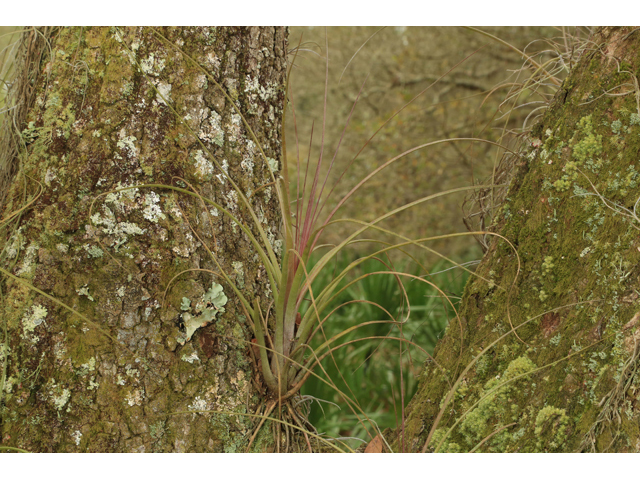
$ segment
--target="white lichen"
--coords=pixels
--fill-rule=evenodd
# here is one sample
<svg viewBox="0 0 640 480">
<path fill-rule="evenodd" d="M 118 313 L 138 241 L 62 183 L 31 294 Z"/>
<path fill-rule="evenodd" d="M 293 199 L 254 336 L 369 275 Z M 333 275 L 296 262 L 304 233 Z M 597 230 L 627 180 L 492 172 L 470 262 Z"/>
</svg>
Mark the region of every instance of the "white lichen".
<svg viewBox="0 0 640 480">
<path fill-rule="evenodd" d="M 125 368 L 125 371 L 126 375 L 132 378 L 135 377 L 139 378 L 140 374 L 139 370 L 132 367 L 131 365 L 127 364 Z"/>
<path fill-rule="evenodd" d="M 18 379 L 12 376 L 7 379 L 4 386 L 4 392 L 8 394 L 12 393 L 13 389 L 13 386 L 19 383 Z"/>
<path fill-rule="evenodd" d="M 144 398 L 144 390 L 141 388 L 137 388 L 132 391 L 127 393 L 125 399 L 129 406 L 141 405 Z"/>
<path fill-rule="evenodd" d="M 213 143 L 221 147 L 224 145 L 224 132 L 221 121 L 221 116 L 215 111 L 211 111 L 207 122 L 203 122 L 199 132 L 199 136 L 203 141 L 205 140 Z M 205 115 L 204 109 L 201 113 Z"/>
<path fill-rule="evenodd" d="M 89 293 L 88 285 L 86 284 L 79 289 L 76 289 L 77 294 L 80 296 L 86 296 L 90 301 L 94 301 L 94 299 Z"/>
<path fill-rule="evenodd" d="M 229 134 L 231 140 L 237 143 L 241 140 L 241 131 L 242 119 L 240 115 L 236 114 L 231 114 L 231 122 L 228 129 L 230 136 Z"/>
<path fill-rule="evenodd" d="M 245 92 L 248 93 L 252 100 L 251 104 L 256 102 L 256 97 L 258 97 L 265 102 L 269 102 L 269 101 L 277 96 L 278 92 L 278 85 L 275 83 L 270 83 L 265 86 L 260 85 L 257 77 L 251 77 L 247 74 L 245 84 Z"/>
<path fill-rule="evenodd" d="M 135 136 L 127 136 L 124 127 L 119 133 L 119 139 L 117 142 L 117 147 L 122 149 L 130 158 L 135 158 L 138 156 L 139 150 L 138 146 L 136 145 L 137 139 Z"/>
<path fill-rule="evenodd" d="M 78 430 L 77 430 L 72 434 L 72 438 L 73 438 L 76 445 L 77 447 L 78 445 L 79 447 L 82 436 L 82 433 Z"/>
<path fill-rule="evenodd" d="M 2 343 L 4 344 L 0 344 L 0 365 L 1 363 L 2 365 L 6 358 L 8 358 L 9 354 L 11 350 L 8 344 L 6 343 Z"/>
<path fill-rule="evenodd" d="M 172 85 L 164 82 L 160 82 L 157 87 L 157 96 L 156 100 L 162 104 L 167 105 L 167 102 L 171 100 L 171 93 Z"/>
<path fill-rule="evenodd" d="M 92 372 L 96 371 L 96 361 L 95 357 L 91 357 L 88 362 L 85 363 L 80 366 L 77 373 L 82 376 L 85 376 Z"/>
<path fill-rule="evenodd" d="M 48 313 L 47 308 L 40 305 L 32 305 L 30 312 L 26 314 L 22 319 L 23 329 L 23 333 L 25 337 L 34 332 L 35 328 L 45 322 L 46 317 Z"/>
<path fill-rule="evenodd" d="M 231 190 L 225 197 L 227 201 L 226 203 L 229 211 L 234 212 L 237 210 L 238 202 L 238 196 L 236 191 L 235 190 Z"/>
<path fill-rule="evenodd" d="M 191 411 L 204 411 L 208 409 L 207 403 L 206 400 L 200 398 L 200 396 L 196 396 L 192 404 L 187 407 Z"/>
<path fill-rule="evenodd" d="M 159 206 L 160 198 L 158 194 L 152 191 L 145 195 L 145 201 L 144 199 L 145 208 L 143 212 L 144 218 L 154 223 L 158 223 L 158 219 L 165 219 L 166 217 Z"/>
<path fill-rule="evenodd" d="M 233 261 L 232 264 L 232 266 L 234 270 L 237 275 L 244 275 L 243 264 L 243 262 L 237 261 Z"/>
<path fill-rule="evenodd" d="M 29 245 L 26 250 L 25 256 L 23 260 L 21 268 L 17 272 L 18 276 L 28 275 L 32 273 L 35 268 L 35 261 L 39 247 L 37 243 L 34 242 Z"/>
<path fill-rule="evenodd" d="M 188 258 L 190 256 L 190 252 L 188 247 L 186 245 L 182 244 L 181 245 L 175 246 L 171 249 L 175 254 L 184 258 Z"/>
<path fill-rule="evenodd" d="M 226 179 L 228 175 L 228 169 L 229 165 L 227 160 L 225 159 L 224 158 L 221 167 L 223 171 L 224 171 L 226 175 L 220 174 L 216 175 L 216 177 L 223 185 L 226 183 Z"/>
<path fill-rule="evenodd" d="M 192 352 L 188 357 L 186 354 L 183 354 L 181 358 L 182 360 L 191 364 L 193 364 L 194 361 L 200 361 L 200 360 L 196 352 Z"/>
<path fill-rule="evenodd" d="M 250 139 L 247 143 L 247 154 L 243 158 L 240 164 L 241 167 L 246 174 L 250 176 L 253 175 L 254 163 L 253 159 L 255 155 L 255 145 Z"/>
<path fill-rule="evenodd" d="M 117 225 L 116 235 L 118 232 L 130 235 L 140 235 L 144 234 L 145 229 L 141 229 L 138 225 L 128 222 L 122 222 Z"/>
<path fill-rule="evenodd" d="M 22 235 L 22 231 L 24 227 L 20 227 L 10 239 L 5 247 L 5 251 L 8 259 L 13 259 L 18 255 L 19 251 L 23 249 L 25 244 L 25 240 Z"/>
<path fill-rule="evenodd" d="M 224 293 L 222 285 L 218 284 L 214 282 L 209 290 L 205 292 L 192 308 L 191 313 L 184 313 L 182 319 L 184 326 L 184 331 L 178 335 L 177 342 L 183 345 L 190 340 L 196 330 L 207 325 L 213 321 L 219 313 L 224 313 L 228 298 Z"/>
<path fill-rule="evenodd" d="M 57 178 L 55 170 L 51 168 L 48 168 L 44 180 L 47 185 L 50 186 L 52 181 Z"/>
<path fill-rule="evenodd" d="M 279 256 L 281 255 L 283 247 L 283 241 L 280 239 L 278 239 L 274 241 L 273 245 L 274 253 Z"/>
<path fill-rule="evenodd" d="M 268 157 L 267 156 L 267 160 L 270 170 L 274 173 L 278 171 L 279 165 L 278 161 L 272 158 Z"/>
<path fill-rule="evenodd" d="M 146 229 L 141 229 L 138 225 L 128 222 L 116 222 L 116 218 L 115 215 L 111 209 L 105 205 L 103 205 L 103 214 L 96 213 L 91 216 L 91 220 L 94 225 L 101 226 L 103 233 L 114 237 L 112 245 L 117 253 L 120 246 L 124 244 L 128 240 L 128 236 L 135 235 L 143 235 Z"/>
<path fill-rule="evenodd" d="M 148 58 L 140 60 L 140 67 L 143 72 L 148 75 L 157 75 L 163 71 L 165 67 L 165 59 L 156 59 L 154 53 L 151 53 Z"/>
<path fill-rule="evenodd" d="M 181 301 L 181 307 L 180 307 L 182 311 L 189 311 L 191 308 L 191 301 L 187 297 L 183 297 Z"/>
<path fill-rule="evenodd" d="M 70 390 L 66 388 L 62 388 L 58 385 L 56 383 L 54 379 L 50 379 L 49 384 L 49 395 L 54 405 L 57 410 L 62 410 L 67 404 L 71 396 Z"/>
<path fill-rule="evenodd" d="M 201 150 L 198 150 L 195 155 L 195 160 L 196 174 L 203 180 L 209 179 L 214 171 L 214 167 L 212 163 L 206 158 Z"/>
<path fill-rule="evenodd" d="M 67 352 L 67 348 L 66 347 L 62 341 L 57 341 L 54 345 L 53 349 L 54 355 L 57 360 L 63 360 L 65 357 Z"/>
</svg>

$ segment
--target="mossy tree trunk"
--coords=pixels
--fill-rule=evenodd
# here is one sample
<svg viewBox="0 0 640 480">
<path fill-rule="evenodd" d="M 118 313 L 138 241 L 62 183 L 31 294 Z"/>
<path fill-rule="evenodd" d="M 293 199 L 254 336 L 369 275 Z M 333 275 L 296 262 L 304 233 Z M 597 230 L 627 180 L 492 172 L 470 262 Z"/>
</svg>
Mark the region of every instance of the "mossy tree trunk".
<svg viewBox="0 0 640 480">
<path fill-rule="evenodd" d="M 254 414 L 262 402 L 247 347 L 251 335 L 247 320 L 230 287 L 212 273 L 218 271 L 203 243 L 211 250 L 239 289 L 270 303 L 265 274 L 246 235 L 223 214 L 189 196 L 157 186 L 100 195 L 118 188 L 146 184 L 186 186 L 185 182 L 250 223 L 249 216 L 224 174 L 231 176 L 246 193 L 274 245 L 280 220 L 274 188 L 263 187 L 271 182 L 269 171 L 279 159 L 286 52 L 285 28 L 117 28 L 63 28 L 49 39 L 51 49 L 41 65 L 35 103 L 22 127 L 26 153 L 7 195 L 2 215 L 5 219 L 35 198 L 28 208 L 5 224 L 0 244 L 2 267 L 11 273 L 2 279 L 3 358 L 5 370 L 1 413 L 2 445 L 34 451 L 239 451 L 246 447 L 255 419 L 237 414 Z M 180 329 L 179 314 L 210 310 L 213 293 L 225 310 L 189 338 Z M 251 137 L 232 102 L 242 111 L 257 138 Z M 267 448 L 269 428 L 265 428 L 255 448 Z M 270 159 L 267 163 L 259 154 L 256 138 Z M 202 409 L 224 413 L 212 415 L 190 413 Z M 81 314 L 74 314 L 55 299 Z"/>
<path fill-rule="evenodd" d="M 596 35 L 590 48 L 561 87 L 540 124 L 535 127 L 521 149 L 515 177 L 494 229 L 513 244 L 496 237 L 476 273 L 485 279 L 473 278 L 466 287 L 458 319 L 454 319 L 422 375 L 421 387 L 411 403 L 405 429 L 405 448 L 414 451 L 471 451 L 525 452 L 540 451 L 640 451 L 639 361 L 640 333 L 640 219 L 636 215 L 640 189 L 640 30 L 629 28 L 605 28 Z M 430 444 L 424 444 L 437 421 Z M 458 378 L 462 378 L 453 395 L 449 395 Z"/>
</svg>

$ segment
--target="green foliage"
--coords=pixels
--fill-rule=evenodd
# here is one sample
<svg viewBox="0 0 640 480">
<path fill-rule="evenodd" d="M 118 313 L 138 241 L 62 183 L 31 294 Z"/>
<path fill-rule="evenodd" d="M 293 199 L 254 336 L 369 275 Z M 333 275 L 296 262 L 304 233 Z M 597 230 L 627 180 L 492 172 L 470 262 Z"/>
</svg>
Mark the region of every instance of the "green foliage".
<svg viewBox="0 0 640 480">
<path fill-rule="evenodd" d="M 339 339 L 341 344 L 346 344 L 322 362 L 322 369 L 342 391 L 355 401 L 380 429 L 395 428 L 400 424 L 402 398 L 406 405 L 417 389 L 418 372 L 427 357 L 420 349 L 385 337 L 403 337 L 418 345 L 431 354 L 438 339 L 443 335 L 449 321 L 455 315 L 450 305 L 432 288 L 422 282 L 404 279 L 401 289 L 396 276 L 382 273 L 390 271 L 381 262 L 371 259 L 361 265 L 355 275 L 369 275 L 335 299 L 329 310 L 341 306 L 326 324 L 322 337 L 313 342 L 314 347 L 349 328 L 369 321 L 390 319 L 383 309 L 399 321 L 406 320 L 400 333 L 398 327 L 385 323 L 365 326 Z M 357 437 L 367 439 L 365 429 L 337 392 L 319 379 L 311 377 L 302 389 L 303 395 L 334 403 L 340 407 L 322 402 L 313 405 L 309 418 L 318 431 L 333 436 Z M 451 269 L 429 278 L 449 295 L 455 306 L 470 274 L 459 269 Z M 348 258 L 343 254 L 317 280 L 319 287 L 330 282 L 335 274 L 348 266 Z M 435 273 L 450 267 L 450 263 L 440 262 L 429 269 Z M 347 344 L 357 339 L 367 337 L 380 337 L 377 339 Z M 414 267 L 414 274 L 420 275 L 419 269 Z M 410 311 L 406 308 L 409 299 Z"/>
</svg>

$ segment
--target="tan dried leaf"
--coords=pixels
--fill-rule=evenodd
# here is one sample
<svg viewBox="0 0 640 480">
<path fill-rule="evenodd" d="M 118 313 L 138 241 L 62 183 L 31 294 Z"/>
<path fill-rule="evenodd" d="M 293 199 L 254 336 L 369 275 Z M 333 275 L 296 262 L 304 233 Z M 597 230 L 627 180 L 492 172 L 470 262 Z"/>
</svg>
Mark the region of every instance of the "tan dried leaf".
<svg viewBox="0 0 640 480">
<path fill-rule="evenodd" d="M 383 451 L 383 443 L 382 439 L 380 435 L 377 435 L 367 446 L 364 452 L 365 453 L 382 453 Z"/>
</svg>

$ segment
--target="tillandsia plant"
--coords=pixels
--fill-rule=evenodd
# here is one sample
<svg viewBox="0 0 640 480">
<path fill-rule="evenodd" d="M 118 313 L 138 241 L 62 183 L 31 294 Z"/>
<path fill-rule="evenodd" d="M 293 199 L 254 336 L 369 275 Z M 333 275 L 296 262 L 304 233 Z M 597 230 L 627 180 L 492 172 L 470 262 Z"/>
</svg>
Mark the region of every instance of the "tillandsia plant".
<svg viewBox="0 0 640 480">
<path fill-rule="evenodd" d="M 324 139 L 329 60 L 326 54 L 325 103 L 320 149 L 317 160 L 303 162 L 298 155 L 295 181 L 289 177 L 290 167 L 283 127 L 282 169 L 278 169 L 264 152 L 240 109 L 204 67 L 192 61 L 231 103 L 254 139 L 263 161 L 270 167 L 271 183 L 263 187 L 275 186 L 282 216 L 282 253 L 276 251 L 255 212 L 250 199 L 199 139 L 194 136 L 224 179 L 229 182 L 254 221 L 246 225 L 226 207 L 205 197 L 194 189 L 154 184 L 118 189 L 120 193 L 132 188 L 167 188 L 195 197 L 205 205 L 213 206 L 237 224 L 249 238 L 266 271 L 272 297 L 265 310 L 258 298 L 249 298 L 238 288 L 220 265 L 213 248 L 206 247 L 218 270 L 215 274 L 231 287 L 251 321 L 257 363 L 271 397 L 271 403 L 266 415 L 277 405 L 281 405 L 299 393 L 300 389 L 324 358 L 332 355 L 336 341 L 352 331 L 370 324 L 383 323 L 394 325 L 401 331 L 398 337 L 382 337 L 405 343 L 413 343 L 402 337 L 401 327 L 411 311 L 408 304 L 405 318 L 396 318 L 375 302 L 371 302 L 390 318 L 383 320 L 375 320 L 355 325 L 328 339 L 315 349 L 309 345 L 316 335 L 320 335 L 334 310 L 327 312 L 342 291 L 373 273 L 364 274 L 342 286 L 341 282 L 362 263 L 396 250 L 404 252 L 407 247 L 413 246 L 444 258 L 424 243 L 465 234 L 454 234 L 413 240 L 380 227 L 379 223 L 399 213 L 445 195 L 477 189 L 478 186 L 463 187 L 427 196 L 386 213 L 371 222 L 349 219 L 335 219 L 338 210 L 373 177 L 413 152 L 443 143 L 482 142 L 501 147 L 493 141 L 471 138 L 453 138 L 426 143 L 395 156 L 371 172 L 347 193 L 327 215 L 324 211 L 335 186 L 327 193 L 329 175 L 335 164 L 342 136 L 324 174 L 323 169 L 327 156 Z M 401 241 L 394 244 L 385 244 L 375 252 L 353 261 L 318 292 L 313 289 L 314 282 L 323 271 L 332 266 L 332 261 L 349 246 L 367 240 L 360 237 L 371 228 L 394 236 Z M 351 222 L 357 226 L 356 230 L 336 246 L 318 245 L 324 230 L 339 222 Z M 450 299 L 429 279 L 392 269 L 374 274 L 394 275 L 402 286 L 400 278 L 408 278 L 435 288 L 456 312 Z M 208 307 L 212 312 L 222 308 L 227 298 L 217 297 L 219 302 L 210 299 Z M 359 94 L 346 121 L 343 137 L 358 101 Z M 293 98 L 289 96 L 291 115 L 296 123 Z M 180 49 L 167 41 L 160 33 L 155 34 L 173 48 Z M 317 254 L 313 266 L 309 267 L 312 254 Z M 159 94 L 172 109 L 170 100 Z M 324 381 L 337 388 L 330 378 Z M 186 302 L 181 309 L 188 310 L 190 306 Z M 454 265 L 471 272 L 452 260 Z"/>
</svg>

